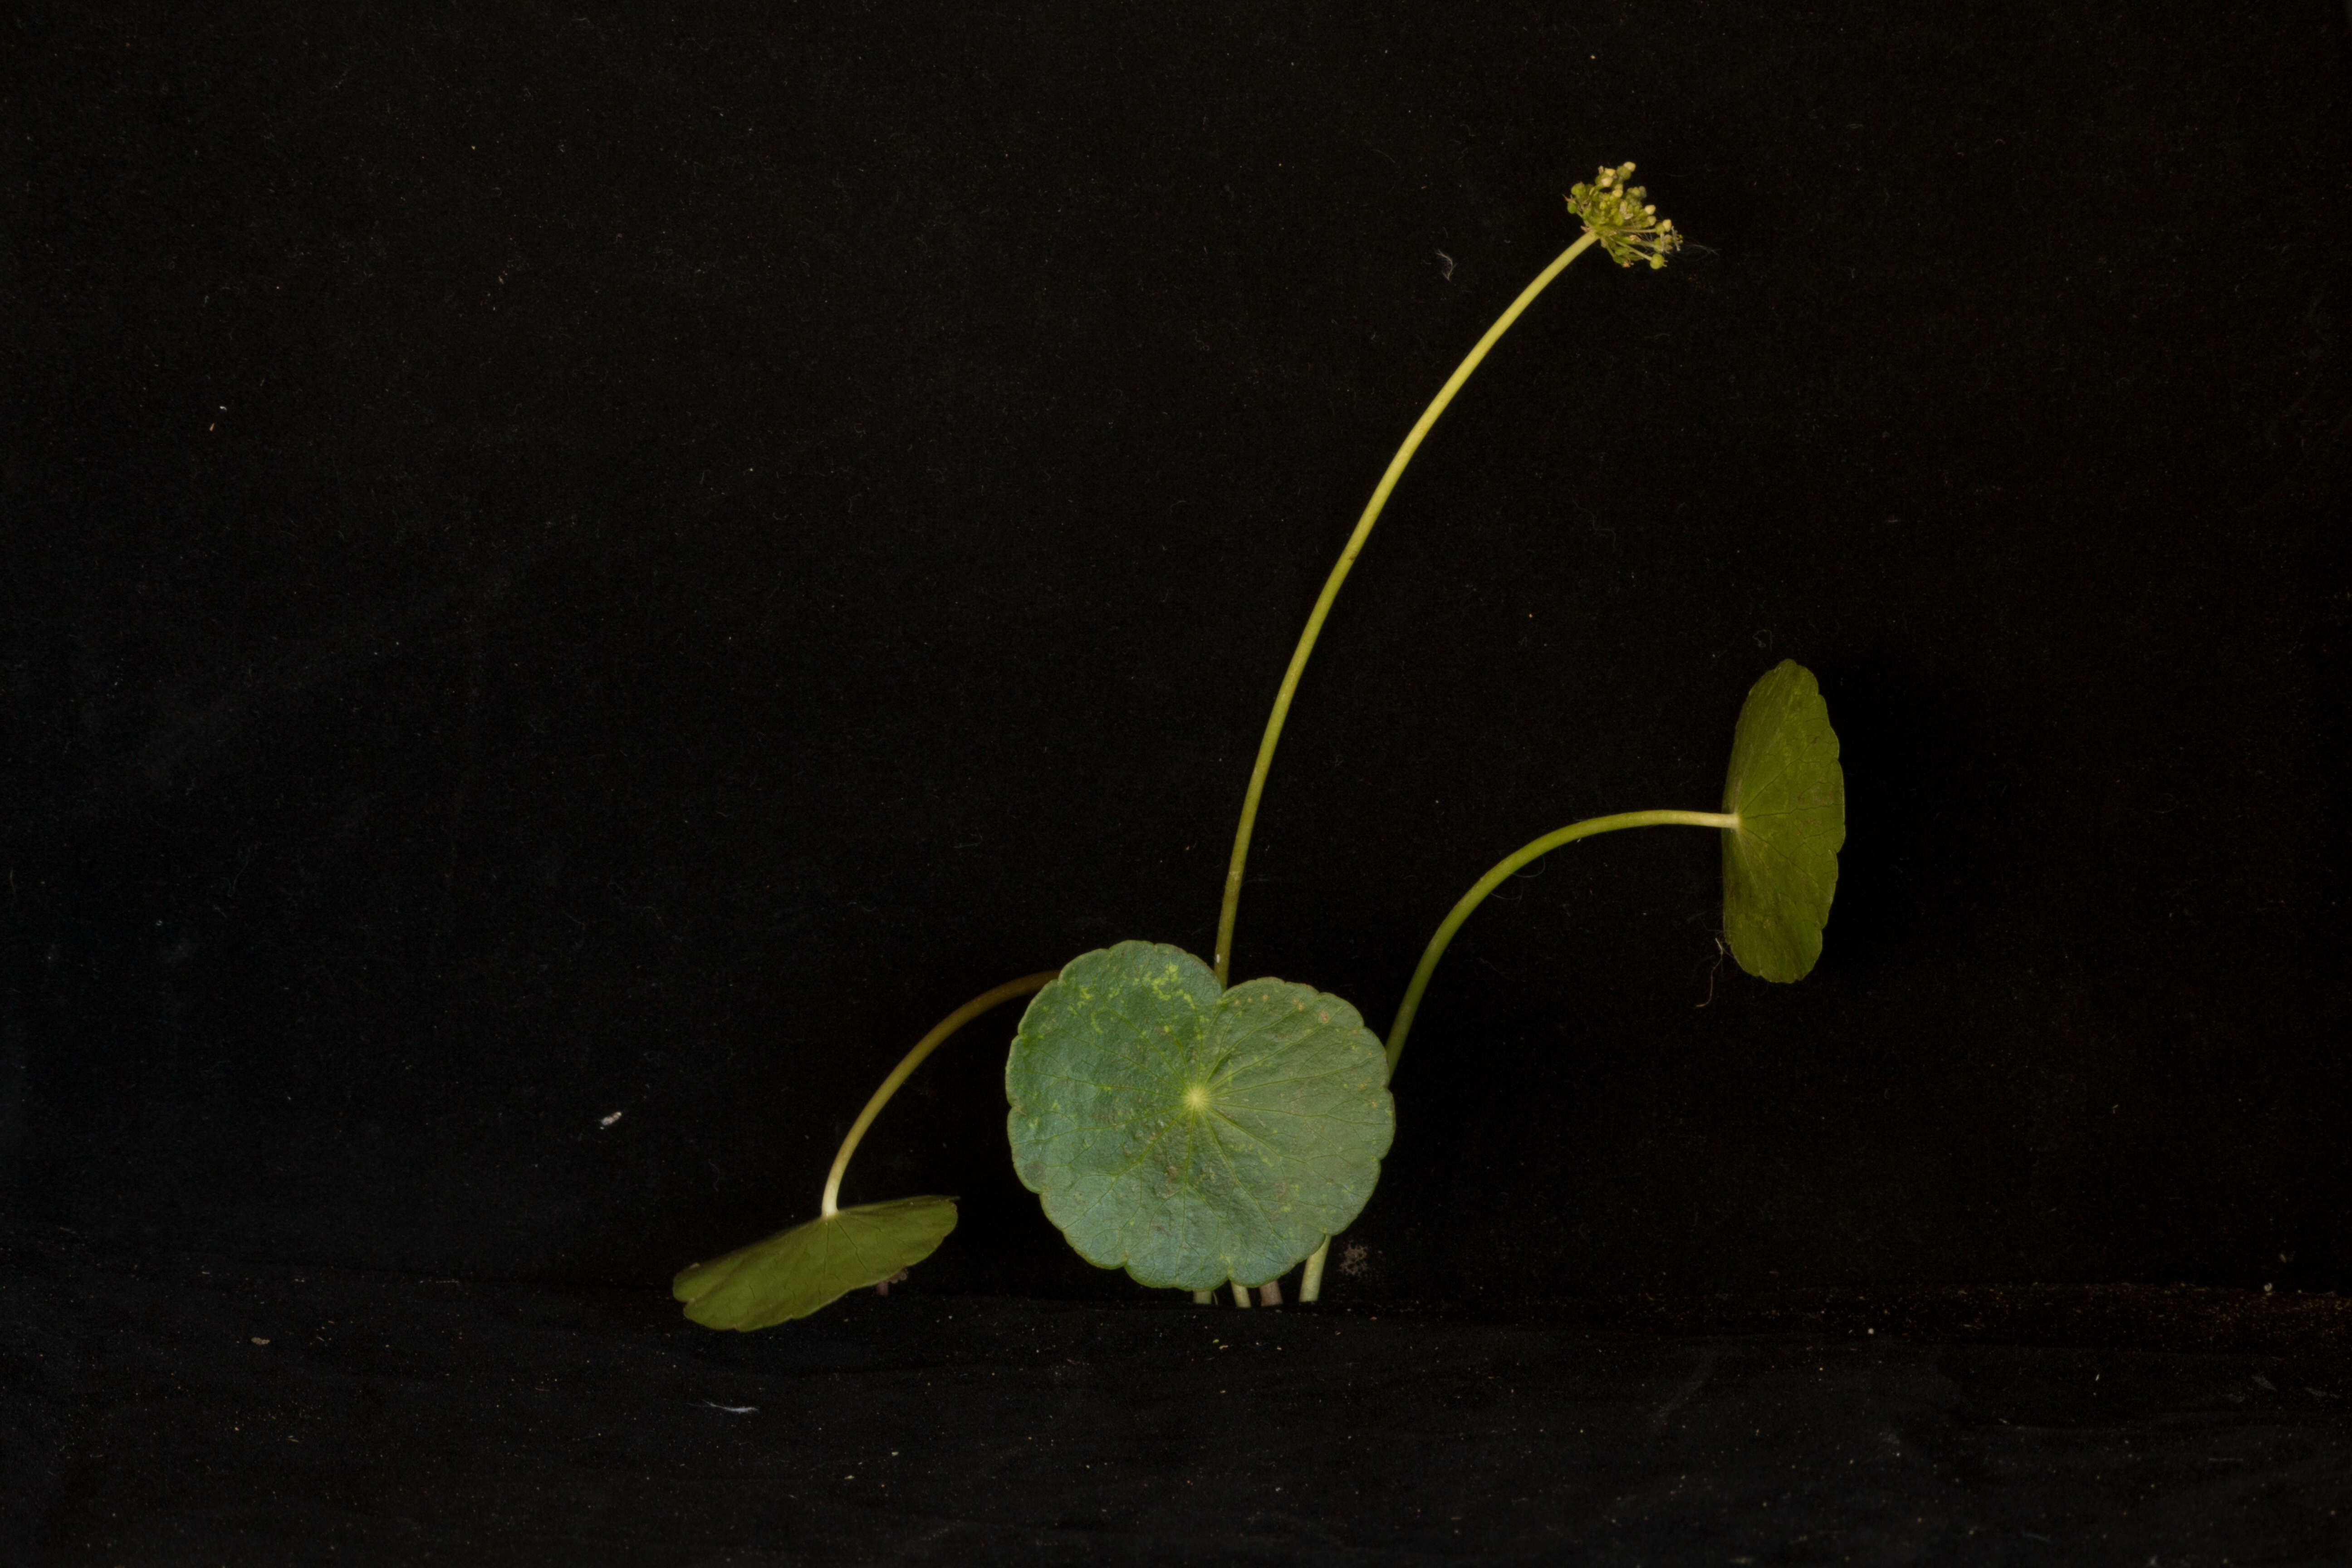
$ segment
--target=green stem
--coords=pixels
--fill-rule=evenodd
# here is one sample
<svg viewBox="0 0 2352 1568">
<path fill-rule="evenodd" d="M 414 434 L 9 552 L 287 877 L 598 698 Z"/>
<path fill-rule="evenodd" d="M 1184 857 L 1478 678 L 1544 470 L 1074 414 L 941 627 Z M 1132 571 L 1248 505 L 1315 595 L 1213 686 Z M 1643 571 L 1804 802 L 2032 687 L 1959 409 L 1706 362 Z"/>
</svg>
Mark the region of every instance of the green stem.
<svg viewBox="0 0 2352 1568">
<path fill-rule="evenodd" d="M 1403 470 L 1439 416 L 1492 347 L 1552 279 L 1600 237 L 1590 229 L 1541 272 L 1494 323 L 1453 374 L 1411 430 L 1380 481 L 1316 602 L 1279 687 L 1249 781 L 1225 882 L 1214 950 L 1214 972 L 1221 985 L 1227 978 L 1239 897 L 1255 817 L 1271 763 L 1298 682 L 1335 599 Z"/>
<path fill-rule="evenodd" d="M 1652 826 L 1676 825 L 1736 829 L 1740 824 L 1737 814 L 1654 810 L 1596 817 L 1567 826 L 1532 841 L 1495 865 L 1454 907 L 1428 943 L 1396 1016 L 1387 1045 L 1388 1066 L 1391 1078 L 1424 991 L 1438 963 L 1459 928 L 1486 898 L 1523 867 L 1553 849 L 1588 837 L 1621 829 Z"/>
<path fill-rule="evenodd" d="M 1318 1302 L 1331 1238 L 1327 1237 L 1307 1261 L 1302 1271 L 1300 1300 L 1303 1304 Z"/>
<path fill-rule="evenodd" d="M 1034 993 L 1057 977 L 1057 971 L 1034 973 L 993 988 L 958 1008 L 921 1038 L 878 1087 L 845 1136 L 829 1173 L 821 1205 L 821 1217 L 829 1218 L 837 1212 L 838 1190 L 853 1152 L 877 1115 L 920 1063 L 968 1022 L 1006 1001 Z"/>
<path fill-rule="evenodd" d="M 1589 819 L 1549 834 L 1518 849 L 1490 869 L 1454 906 L 1427 945 L 1394 1020 L 1387 1046 L 1388 1068 L 1391 1078 L 1423 994 L 1438 963 L 1460 927 L 1485 899 L 1522 868 L 1550 850 L 1582 838 L 1614 830 L 1650 826 L 1676 825 L 1736 829 L 1740 823 L 1738 815 L 1655 809 Z M 1300 1293 L 1301 1303 L 1318 1301 L 1330 1243 L 1328 1237 L 1307 1261 Z"/>
</svg>

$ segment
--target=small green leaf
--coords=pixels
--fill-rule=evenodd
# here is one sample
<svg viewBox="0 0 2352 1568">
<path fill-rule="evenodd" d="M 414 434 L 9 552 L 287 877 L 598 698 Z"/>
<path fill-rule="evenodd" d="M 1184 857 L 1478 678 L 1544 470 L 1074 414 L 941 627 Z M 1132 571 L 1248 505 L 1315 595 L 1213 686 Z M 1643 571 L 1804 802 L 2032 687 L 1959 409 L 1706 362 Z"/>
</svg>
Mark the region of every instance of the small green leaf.
<svg viewBox="0 0 2352 1568">
<path fill-rule="evenodd" d="M 1786 659 L 1752 686 L 1738 721 L 1723 810 L 1739 816 L 1740 826 L 1724 835 L 1725 923 L 1733 955 L 1744 970 L 1765 980 L 1793 983 L 1810 972 L 1819 956 L 1837 880 L 1837 855 L 1844 837 L 1845 798 L 1838 741 L 1813 674 Z"/>
<path fill-rule="evenodd" d="M 930 1255 L 957 1224 L 955 1200 L 940 1196 L 919 1196 L 841 1209 L 680 1272 L 674 1281 L 673 1295 L 686 1305 L 687 1318 L 708 1328 L 751 1331 L 809 1316 L 851 1290 L 880 1283 Z"/>
<path fill-rule="evenodd" d="M 1232 1280 L 1253 1287 L 1277 1277 L 1353 1220 L 1371 1194 L 1394 1131 L 1384 1051 L 1349 1003 L 1303 985 L 1260 978 L 1222 992 L 1209 965 L 1176 947 L 1129 941 L 1076 959 L 1031 1002 L 1007 1059 L 1008 1124 L 1016 1172 L 1080 1255 L 1102 1268 L 1124 1267 L 1142 1285 L 1203 1289 Z"/>
</svg>

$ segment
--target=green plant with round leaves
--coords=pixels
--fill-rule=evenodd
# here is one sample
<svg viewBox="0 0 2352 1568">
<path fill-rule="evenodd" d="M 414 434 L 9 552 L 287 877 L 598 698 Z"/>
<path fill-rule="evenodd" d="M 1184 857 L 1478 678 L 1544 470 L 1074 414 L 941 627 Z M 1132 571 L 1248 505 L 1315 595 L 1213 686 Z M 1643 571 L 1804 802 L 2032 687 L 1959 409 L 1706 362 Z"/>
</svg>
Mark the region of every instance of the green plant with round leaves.
<svg viewBox="0 0 2352 1568">
<path fill-rule="evenodd" d="M 818 1218 L 679 1274 L 674 1290 L 698 1323 L 750 1330 L 801 1317 L 929 1256 L 955 1225 L 953 1199 L 926 1196 L 840 1210 L 835 1202 L 850 1154 L 877 1114 L 925 1057 L 970 1019 L 1013 997 L 1034 994 L 1007 1058 L 1008 1130 L 1017 1173 L 1081 1256 L 1150 1285 L 1192 1289 L 1200 1300 L 1225 1281 L 1242 1307 L 1304 1258 L 1303 1299 L 1317 1297 L 1328 1237 L 1352 1222 L 1370 1195 L 1394 1130 L 1388 1080 L 1438 959 L 1471 910 L 1520 866 L 1558 846 L 1615 828 L 1673 823 L 1725 831 L 1726 928 L 1740 965 L 1769 980 L 1795 980 L 1814 963 L 1833 887 L 1843 807 L 1835 742 L 1811 674 L 1786 663 L 1758 684 L 1742 713 L 1723 812 L 1650 811 L 1588 820 L 1538 839 L 1499 864 L 1457 904 L 1425 952 L 1382 1048 L 1349 1004 L 1307 986 L 1266 978 L 1227 986 L 1240 891 L 1264 786 L 1302 675 L 1340 589 L 1403 472 L 1443 412 L 1501 337 L 1571 261 L 1596 244 L 1622 266 L 1663 267 L 1683 239 L 1630 178 L 1631 163 L 1604 168 L 1567 197 L 1584 231 L 1525 289 L 1471 350 L 1408 433 L 1371 494 L 1311 610 L 1276 693 L 1246 787 L 1228 866 L 1211 963 L 1163 944 L 1129 941 L 982 994 L 927 1034 L 877 1090 L 836 1154 Z"/>
</svg>

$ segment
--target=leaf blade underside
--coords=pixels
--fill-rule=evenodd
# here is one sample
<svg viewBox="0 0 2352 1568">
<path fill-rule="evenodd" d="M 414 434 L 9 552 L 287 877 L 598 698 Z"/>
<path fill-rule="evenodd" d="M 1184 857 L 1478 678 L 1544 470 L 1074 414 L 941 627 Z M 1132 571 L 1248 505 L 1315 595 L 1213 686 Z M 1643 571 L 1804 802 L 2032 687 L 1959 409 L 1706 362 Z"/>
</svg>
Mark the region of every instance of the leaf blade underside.
<svg viewBox="0 0 2352 1568">
<path fill-rule="evenodd" d="M 844 1208 L 681 1271 L 673 1281 L 673 1297 L 686 1305 L 686 1317 L 705 1327 L 749 1331 L 811 1315 L 849 1291 L 881 1283 L 929 1256 L 956 1225 L 957 1213 L 953 1198 L 928 1195 Z"/>
<path fill-rule="evenodd" d="M 1845 796 L 1839 742 L 1813 674 L 1786 659 L 1752 686 L 1738 717 L 1722 810 L 1740 817 L 1740 826 L 1723 834 L 1726 932 L 1735 958 L 1750 974 L 1783 984 L 1802 978 L 1817 962 L 1837 882 L 1837 857 L 1845 835 Z"/>
</svg>

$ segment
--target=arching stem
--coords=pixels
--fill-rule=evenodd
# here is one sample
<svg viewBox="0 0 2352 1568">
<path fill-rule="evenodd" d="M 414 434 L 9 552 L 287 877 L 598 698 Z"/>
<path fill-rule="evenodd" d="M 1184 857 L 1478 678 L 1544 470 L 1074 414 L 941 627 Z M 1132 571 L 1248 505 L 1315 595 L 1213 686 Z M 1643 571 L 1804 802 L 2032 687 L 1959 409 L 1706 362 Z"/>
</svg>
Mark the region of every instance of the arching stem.
<svg viewBox="0 0 2352 1568">
<path fill-rule="evenodd" d="M 926 1034 L 877 1088 L 845 1137 L 832 1166 L 823 1193 L 821 1217 L 829 1218 L 837 1213 L 838 1190 L 853 1152 L 879 1112 L 924 1059 L 964 1025 L 1008 1000 L 1034 994 L 1058 976 L 1058 970 L 1029 975 L 993 988 L 959 1007 Z"/>
<path fill-rule="evenodd" d="M 1654 810 L 1590 818 L 1538 838 L 1496 863 L 1453 908 L 1427 945 L 1396 1015 L 1386 1047 L 1388 1068 L 1391 1079 L 1420 1003 L 1435 968 L 1456 932 L 1479 904 L 1518 870 L 1552 849 L 1599 834 L 1633 827 L 1672 825 L 1738 829 L 1740 820 L 1737 814 Z M 1328 1238 L 1307 1261 L 1300 1294 L 1302 1302 L 1317 1300 L 1330 1242 Z"/>
<path fill-rule="evenodd" d="M 1553 849 L 1598 834 L 1634 827 L 1672 825 L 1738 829 L 1740 818 L 1735 814 L 1651 810 L 1587 819 L 1536 839 L 1496 863 L 1454 907 L 1428 943 L 1393 1022 L 1385 1052 L 1391 1079 L 1424 991 L 1436 966 L 1459 928 L 1489 894 L 1527 865 Z"/>
<path fill-rule="evenodd" d="M 1496 342 L 1554 278 L 1601 237 L 1589 230 L 1545 268 L 1502 314 L 1461 363 L 1412 428 L 1381 479 L 1315 604 L 1277 692 L 1247 786 L 1224 887 L 1215 944 L 1213 968 L 1221 985 L 1227 980 L 1238 903 L 1255 820 L 1270 765 L 1301 675 L 1338 594 L 1405 468 L 1439 416 Z"/>
</svg>

